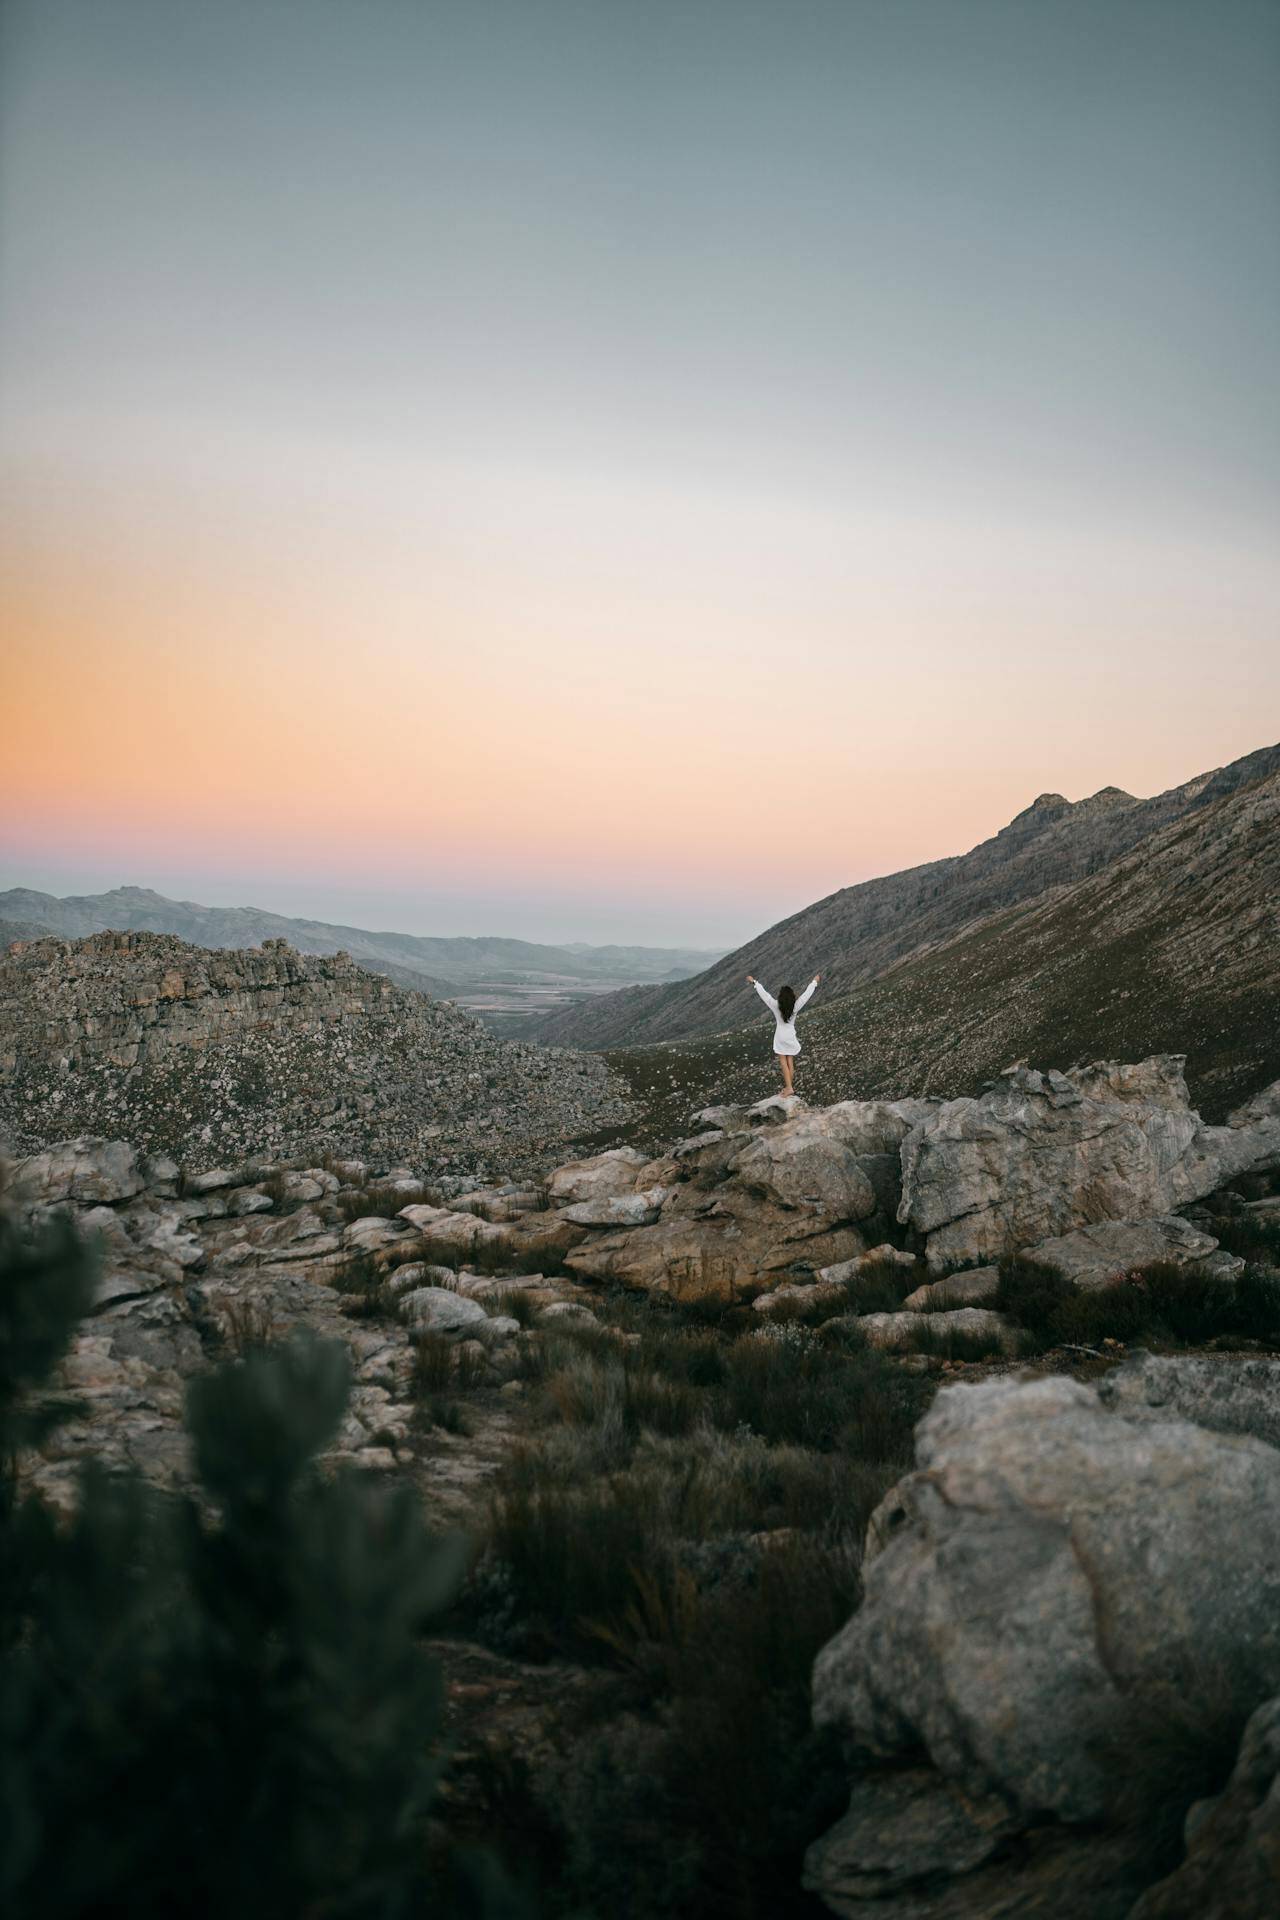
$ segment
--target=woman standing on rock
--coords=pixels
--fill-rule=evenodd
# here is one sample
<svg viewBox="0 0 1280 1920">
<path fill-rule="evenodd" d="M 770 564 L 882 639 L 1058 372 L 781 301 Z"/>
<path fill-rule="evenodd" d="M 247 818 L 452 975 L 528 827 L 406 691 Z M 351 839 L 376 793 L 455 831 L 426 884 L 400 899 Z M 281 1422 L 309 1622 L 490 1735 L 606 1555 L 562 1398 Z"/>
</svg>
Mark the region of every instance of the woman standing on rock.
<svg viewBox="0 0 1280 1920">
<path fill-rule="evenodd" d="M 820 981 L 820 974 L 816 974 L 798 998 L 790 984 L 780 987 L 777 1001 L 753 976 L 747 975 L 747 981 L 756 991 L 775 1017 L 774 1053 L 779 1059 L 782 1073 L 784 1096 L 793 1095 L 793 1059 L 801 1050 L 793 1018 L 808 1002 Z"/>
</svg>

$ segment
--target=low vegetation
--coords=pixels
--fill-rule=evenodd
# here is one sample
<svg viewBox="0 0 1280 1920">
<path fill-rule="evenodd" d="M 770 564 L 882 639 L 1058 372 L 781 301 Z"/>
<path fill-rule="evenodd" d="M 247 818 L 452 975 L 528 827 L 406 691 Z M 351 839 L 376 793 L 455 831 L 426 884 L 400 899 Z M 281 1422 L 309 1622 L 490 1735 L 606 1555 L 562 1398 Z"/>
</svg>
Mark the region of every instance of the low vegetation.
<svg viewBox="0 0 1280 1920">
<path fill-rule="evenodd" d="M 6 1810 L 0 1829 L 0 1907 L 15 1920 L 126 1913 L 144 1920 L 191 1916 L 498 1914 L 516 1911 L 489 1864 L 451 1858 L 429 1821 L 442 1765 L 442 1686 L 421 1634 L 448 1599 L 461 1570 L 460 1548 L 427 1535 L 410 1491 L 374 1489 L 362 1476 L 323 1477 L 315 1464 L 344 1417 L 351 1378 L 345 1347 L 311 1340 L 252 1351 L 193 1381 L 186 1415 L 200 1487 L 193 1497 L 160 1496 L 133 1474 L 86 1469 L 74 1514 L 62 1525 L 16 1482 L 14 1461 L 64 1410 L 42 1396 L 92 1292 L 87 1254 L 60 1225 L 34 1238 L 0 1218 L 0 1765 Z"/>
<path fill-rule="evenodd" d="M 608 1326 L 568 1325 L 538 1342 L 539 1362 L 528 1367 L 528 1437 L 497 1478 L 485 1547 L 457 1616 L 459 1625 L 526 1659 L 562 1658 L 619 1672 L 628 1686 L 626 1714 L 580 1730 L 571 1755 L 528 1784 L 517 1826 L 542 1825 L 548 1879 L 538 1892 L 542 1912 L 563 1916 L 625 1911 L 641 1920 L 668 1914 L 778 1915 L 797 1910 L 797 1862 L 804 1845 L 837 1815 L 848 1783 L 838 1756 L 809 1727 L 812 1658 L 857 1603 L 861 1542 L 870 1512 L 910 1460 L 912 1430 L 931 1388 L 852 1338 L 828 1342 L 803 1325 L 710 1328 L 702 1319 L 655 1303 L 613 1302 Z"/>
<path fill-rule="evenodd" d="M 1002 1265 L 997 1307 L 1017 1322 L 1036 1351 L 1065 1346 L 1099 1347 L 1105 1343 L 1165 1347 L 1192 1346 L 1227 1337 L 1280 1345 L 1280 1279 L 1274 1270 L 1249 1266 L 1236 1279 L 1222 1279 L 1194 1266 L 1152 1264 L 1096 1289 L 1078 1290 L 1052 1269 L 1024 1260 L 1011 1260 Z"/>
</svg>

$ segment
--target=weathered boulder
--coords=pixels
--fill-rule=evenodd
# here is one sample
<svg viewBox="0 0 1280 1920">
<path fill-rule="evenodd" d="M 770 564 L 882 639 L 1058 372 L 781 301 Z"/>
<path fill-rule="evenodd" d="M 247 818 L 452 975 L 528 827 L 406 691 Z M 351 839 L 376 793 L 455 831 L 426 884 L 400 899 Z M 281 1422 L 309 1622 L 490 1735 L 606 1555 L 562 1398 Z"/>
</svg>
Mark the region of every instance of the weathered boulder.
<svg viewBox="0 0 1280 1920">
<path fill-rule="evenodd" d="M 879 1312 L 860 1315 L 854 1324 L 871 1346 L 891 1351 L 929 1351 L 946 1352 L 953 1336 L 961 1336 L 962 1340 L 989 1343 L 1004 1353 L 1014 1356 L 1021 1348 L 1020 1331 L 1004 1316 L 985 1308 L 969 1306 L 927 1313 L 913 1311 Z"/>
<path fill-rule="evenodd" d="M 1146 1891 L 1131 1910 L 1130 1920 L 1263 1920 L 1280 1912 L 1280 1699 L 1278 1695 L 1257 1708 L 1247 1723 L 1234 1770 L 1222 1795 L 1192 1806 L 1186 1822 L 1186 1859 L 1171 1875 Z"/>
<path fill-rule="evenodd" d="M 474 1336 L 489 1322 L 489 1316 L 478 1302 L 441 1287 L 419 1287 L 401 1295 L 400 1310 L 406 1323 L 418 1331 L 430 1331 L 451 1337 Z"/>
<path fill-rule="evenodd" d="M 892 1101 L 845 1101 L 825 1109 L 825 1119 L 831 1131 L 854 1153 L 860 1155 L 877 1155 L 897 1150 L 910 1132 L 930 1119 L 943 1104 L 940 1100 L 922 1099 L 903 1099 Z"/>
<path fill-rule="evenodd" d="M 781 1285 L 757 1296 L 752 1303 L 753 1310 L 767 1318 L 783 1318 L 799 1309 L 808 1310 L 828 1310 L 834 1313 L 848 1305 L 848 1295 L 845 1286 L 816 1279 L 807 1283 L 790 1283 Z"/>
<path fill-rule="evenodd" d="M 926 1750 L 935 1766 L 972 1796 L 999 1795 L 1025 1819 L 1093 1820 L 1114 1810 L 1120 1785 L 1115 1754 L 1135 1711 L 1200 1704 L 1209 1716 L 1250 1709 L 1280 1686 L 1280 1556 L 1275 1549 L 1275 1517 L 1280 1508 L 1280 1452 L 1256 1439 L 1215 1433 L 1185 1421 L 1128 1421 L 1075 1380 L 1052 1377 L 1028 1382 L 1004 1378 L 944 1390 L 917 1429 L 917 1469 L 896 1486 L 870 1521 L 863 1607 L 819 1655 L 814 1669 L 814 1715 L 866 1753 L 891 1758 Z"/>
<path fill-rule="evenodd" d="M 1014 1067 L 980 1098 L 949 1101 L 909 1133 L 902 1146 L 903 1187 L 898 1219 L 926 1236 L 930 1264 L 983 1260 L 1054 1239 L 1101 1220 L 1129 1221 L 1169 1215 L 1280 1148 L 1280 1120 L 1267 1114 L 1238 1127 L 1206 1127 L 1187 1103 L 1182 1056 L 1158 1056 L 1133 1066 L 1104 1062 L 1070 1075 Z"/>
<path fill-rule="evenodd" d="M 34 1204 L 109 1204 L 131 1198 L 143 1190 L 144 1180 L 135 1150 L 125 1141 L 84 1137 L 57 1144 L 16 1163 L 13 1170 L 14 1186 L 20 1194 Z"/>
<path fill-rule="evenodd" d="M 556 1206 L 586 1202 L 634 1190 L 636 1173 L 647 1163 L 647 1156 L 634 1147 L 624 1146 L 558 1167 L 547 1182 L 548 1198 Z"/>
<path fill-rule="evenodd" d="M 578 1225 L 596 1227 L 621 1227 L 650 1225 L 658 1219 L 662 1203 L 667 1193 L 666 1187 L 656 1186 L 639 1191 L 603 1195 L 567 1206 L 560 1210 L 561 1218 Z"/>
<path fill-rule="evenodd" d="M 844 1284 L 873 1269 L 896 1270 L 906 1274 L 916 1268 L 915 1256 L 887 1244 L 871 1248 L 852 1258 L 821 1269 L 818 1278 L 825 1282 Z"/>
<path fill-rule="evenodd" d="M 1159 1355 L 1137 1351 L 1097 1383 L 1100 1402 L 1132 1423 L 1181 1419 L 1220 1433 L 1252 1435 L 1280 1449 L 1280 1358 L 1229 1353 Z"/>
<path fill-rule="evenodd" d="M 665 1201 L 660 1219 L 652 1226 L 592 1236 L 565 1257 L 564 1265 L 574 1274 L 658 1293 L 677 1300 L 718 1299 L 726 1302 L 753 1295 L 783 1275 L 793 1278 L 864 1250 L 865 1242 L 855 1226 L 829 1227 L 822 1216 L 808 1211 L 786 1210 L 727 1181 L 709 1200 L 695 1186 L 680 1187 Z"/>
<path fill-rule="evenodd" d="M 1026 1258 L 1052 1268 L 1083 1290 L 1097 1288 L 1122 1278 L 1131 1271 L 1156 1263 L 1199 1267 L 1219 1278 L 1230 1278 L 1244 1269 L 1245 1261 L 1219 1250 L 1217 1240 L 1176 1215 L 1164 1215 L 1145 1220 L 1113 1220 L 1082 1226 L 1067 1234 L 1026 1249 Z"/>
<path fill-rule="evenodd" d="M 516 1271 L 554 1267 L 568 1252 L 586 1238 L 590 1230 L 565 1219 L 562 1211 L 521 1214 L 508 1222 L 492 1223 L 477 1216 L 423 1204 L 412 1204 L 402 1209 L 398 1217 L 418 1230 L 425 1259 L 440 1261 L 480 1259 Z"/>
<path fill-rule="evenodd" d="M 822 1214 L 834 1224 L 865 1219 L 877 1209 L 876 1193 L 854 1154 L 820 1122 L 826 1116 L 810 1115 L 758 1134 L 729 1161 L 727 1169 L 749 1190 L 764 1194 L 783 1208 L 805 1208 Z"/>
<path fill-rule="evenodd" d="M 1020 1823 L 998 1796 L 972 1796 L 933 1769 L 910 1768 L 889 1773 L 868 1773 L 854 1782 L 847 1814 L 807 1849 L 803 1883 L 839 1914 L 862 1912 L 861 1902 L 881 1900 L 918 1883 L 968 1872 L 982 1863 Z"/>
<path fill-rule="evenodd" d="M 980 1307 L 993 1302 L 998 1295 L 1000 1280 L 999 1267 L 986 1266 L 949 1275 L 916 1288 L 902 1303 L 904 1310 L 929 1313 L 945 1309 L 967 1306 Z"/>
</svg>

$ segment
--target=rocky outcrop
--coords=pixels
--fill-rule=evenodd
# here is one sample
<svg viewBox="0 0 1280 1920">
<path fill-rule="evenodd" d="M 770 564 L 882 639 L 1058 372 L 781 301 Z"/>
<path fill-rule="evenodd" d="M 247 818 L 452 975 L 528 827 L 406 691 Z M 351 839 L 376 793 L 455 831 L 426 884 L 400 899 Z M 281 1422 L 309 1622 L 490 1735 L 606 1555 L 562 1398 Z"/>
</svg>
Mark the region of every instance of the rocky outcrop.
<svg viewBox="0 0 1280 1920">
<path fill-rule="evenodd" d="M 500 1040 L 469 1015 L 360 969 L 346 955 L 302 956 L 278 940 L 247 951 L 208 951 L 162 935 L 106 933 L 75 941 L 43 940 L 0 953 L 0 1143 L 27 1153 L 71 1136 L 106 1134 L 129 1139 L 140 1151 L 178 1155 L 190 1171 L 256 1152 L 319 1159 L 327 1150 L 365 1156 L 385 1165 L 408 1159 L 447 1172 L 540 1171 L 582 1135 L 626 1117 L 621 1087 L 597 1058 Z"/>
<path fill-rule="evenodd" d="M 1051 1268 L 1083 1290 L 1097 1288 L 1124 1277 L 1128 1272 L 1155 1264 L 1197 1267 L 1219 1278 L 1232 1278 L 1242 1270 L 1245 1262 L 1218 1249 L 1217 1240 L 1177 1215 L 1165 1215 L 1145 1221 L 1122 1220 L 1099 1222 L 1024 1250 L 1028 1259 Z"/>
<path fill-rule="evenodd" d="M 1268 1115 L 1241 1126 L 1206 1127 L 1189 1104 L 1181 1056 L 1160 1056 L 1129 1067 L 1104 1062 L 1071 1075 L 1022 1067 L 1009 1069 L 992 1089 L 977 1098 L 947 1102 L 903 1142 L 900 1223 L 926 1237 L 930 1264 L 976 1262 L 1061 1239 L 1102 1221 L 1135 1222 L 1170 1215 L 1280 1148 L 1280 1121 Z"/>
<path fill-rule="evenodd" d="M 1160 1355 L 1137 1351 L 1097 1383 L 1101 1404 L 1121 1414 L 1131 1423 L 1187 1420 L 1212 1431 L 1253 1436 L 1280 1449 L 1280 1358 L 1239 1354 Z"/>
<path fill-rule="evenodd" d="M 415 1476 L 435 1511 L 451 1496 L 437 1455 L 428 1474 L 416 1474 L 421 1439 L 415 1427 L 414 1337 L 434 1334 L 472 1380 L 500 1384 L 519 1375 L 525 1323 L 501 1312 L 509 1292 L 524 1292 L 535 1320 L 557 1307 L 585 1313 L 597 1296 L 566 1278 L 551 1280 L 522 1266 L 531 1247 L 546 1253 L 580 1234 L 549 1213 L 520 1213 L 501 1226 L 463 1212 L 400 1200 L 422 1185 L 393 1170 L 369 1187 L 367 1167 L 357 1161 L 314 1167 L 283 1166 L 266 1156 L 188 1176 L 169 1158 L 140 1156 L 128 1142 L 91 1139 L 63 1143 L 6 1169 L 5 1204 L 33 1218 L 66 1210 L 96 1252 L 96 1297 L 54 1385 L 73 1399 L 73 1411 L 22 1464 L 23 1479 L 58 1507 L 75 1503 L 78 1467 L 87 1458 L 136 1470 L 159 1488 L 187 1486 L 191 1467 L 181 1413 L 187 1380 L 224 1354 L 302 1330 L 342 1341 L 351 1352 L 355 1382 L 346 1420 L 327 1462 Z M 428 1235 L 414 1217 L 467 1224 L 489 1236 L 480 1250 L 495 1273 L 476 1275 L 433 1263 Z M 471 1203 L 499 1211 L 522 1194 L 511 1184 L 505 1190 L 465 1194 Z M 482 1469 L 472 1460 L 465 1469 L 471 1481 Z"/>
<path fill-rule="evenodd" d="M 1111 1401 L 1073 1380 L 1050 1377 L 1031 1382 L 1005 1378 L 943 1390 L 917 1430 L 917 1469 L 895 1487 L 869 1523 L 863 1607 L 818 1657 L 814 1672 L 814 1716 L 867 1761 L 914 1762 L 924 1752 L 939 1780 L 917 1787 L 947 1805 L 949 1872 L 968 1875 L 1012 1830 L 1051 1820 L 1067 1828 L 1132 1816 L 1134 1728 L 1200 1719 L 1205 1730 L 1242 1718 L 1280 1685 L 1280 1559 L 1275 1552 L 1275 1518 L 1280 1509 L 1280 1452 L 1260 1439 L 1212 1430 L 1179 1417 L 1129 1416 L 1130 1395 Z M 863 1848 L 869 1890 L 882 1869 L 884 1841 L 874 1818 L 883 1801 L 861 1774 L 846 1822 L 809 1852 L 808 1883 L 842 1915 L 861 1910 Z M 1072 1912 L 1070 1906 L 969 1905 L 959 1880 L 955 1904 L 886 1903 L 884 1913 Z"/>
<path fill-rule="evenodd" d="M 920 1247 L 935 1273 L 953 1264 L 983 1262 L 981 1270 L 918 1287 L 907 1311 L 976 1308 L 991 1304 L 998 1282 L 993 1262 L 1006 1253 L 1022 1251 L 1089 1287 L 1160 1260 L 1193 1265 L 1225 1279 L 1241 1269 L 1213 1237 L 1171 1211 L 1266 1158 L 1280 1147 L 1280 1123 L 1263 1098 L 1237 1126 L 1207 1128 L 1189 1105 L 1180 1056 L 1160 1056 L 1136 1063 L 1099 1062 L 1070 1076 L 1014 1068 L 987 1095 L 968 1101 L 841 1102 L 819 1110 L 776 1095 L 749 1108 L 721 1104 L 693 1115 L 694 1131 L 661 1160 L 618 1148 L 563 1167 L 549 1178 L 548 1193 L 561 1221 L 580 1235 L 563 1256 L 574 1273 L 679 1298 L 739 1298 L 820 1281 L 830 1287 L 850 1284 L 867 1258 L 912 1265 Z M 886 1245 L 891 1233 L 908 1245 Z"/>
<path fill-rule="evenodd" d="M 680 1299 L 745 1297 L 848 1263 L 881 1242 L 898 1205 L 900 1144 L 919 1120 L 933 1111 L 928 1103 L 841 1103 L 827 1109 L 808 1109 L 798 1100 L 773 1097 L 749 1109 L 721 1107 L 694 1116 L 701 1130 L 678 1144 L 669 1160 L 639 1163 L 610 1154 L 562 1170 L 550 1180 L 550 1195 L 577 1194 L 603 1183 L 607 1201 L 565 1206 L 560 1217 L 579 1226 L 607 1227 L 630 1208 L 641 1215 L 638 1224 L 615 1232 L 591 1232 L 565 1257 L 569 1270 L 595 1280 L 610 1281 Z"/>
</svg>

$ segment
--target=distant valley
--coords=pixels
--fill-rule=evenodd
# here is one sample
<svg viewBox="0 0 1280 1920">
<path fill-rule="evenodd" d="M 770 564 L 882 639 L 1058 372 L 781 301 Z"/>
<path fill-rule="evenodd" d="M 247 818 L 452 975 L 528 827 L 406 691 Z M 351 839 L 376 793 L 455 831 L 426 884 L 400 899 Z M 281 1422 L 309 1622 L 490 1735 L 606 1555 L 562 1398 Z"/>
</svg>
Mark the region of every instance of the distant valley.
<svg viewBox="0 0 1280 1920">
<path fill-rule="evenodd" d="M 720 956 L 714 951 L 573 943 L 562 947 L 491 936 L 448 938 L 379 931 L 280 915 L 254 907 L 219 908 L 168 898 L 148 888 L 120 887 L 95 895 L 61 897 L 18 887 L 0 893 L 0 947 L 12 940 L 56 936 L 69 940 L 108 930 L 172 934 L 192 944 L 213 949 L 246 949 L 269 939 L 284 939 L 299 952 L 327 956 L 344 950 L 363 967 L 436 998 L 454 1000 L 497 1030 L 519 1033 L 532 1023 L 585 999 L 637 985 L 664 985 L 701 973 Z"/>
</svg>

